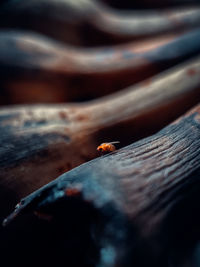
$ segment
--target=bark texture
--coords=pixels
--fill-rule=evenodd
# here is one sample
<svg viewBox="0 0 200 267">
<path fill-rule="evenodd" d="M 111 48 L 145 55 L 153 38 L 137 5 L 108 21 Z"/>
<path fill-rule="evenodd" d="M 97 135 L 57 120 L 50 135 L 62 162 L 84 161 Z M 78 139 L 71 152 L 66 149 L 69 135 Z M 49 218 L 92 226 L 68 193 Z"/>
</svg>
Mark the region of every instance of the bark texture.
<svg viewBox="0 0 200 267">
<path fill-rule="evenodd" d="M 88 219 L 88 239 L 95 248 L 95 252 L 87 251 L 83 264 L 88 264 L 91 258 L 94 266 L 177 266 L 185 259 L 182 255 L 188 256 L 199 235 L 198 227 L 200 220 L 199 214 L 196 210 L 199 202 L 200 174 L 200 109 L 199 105 L 188 113 L 153 136 L 144 139 L 111 154 L 94 160 L 78 167 L 64 174 L 54 181 L 22 200 L 17 206 L 13 214 L 4 221 L 5 224 L 18 215 L 35 211 L 42 216 L 50 219 L 49 223 L 54 230 L 60 232 L 60 230 L 54 229 L 55 223 L 61 226 L 63 222 L 73 221 L 84 216 L 84 212 Z M 76 267 L 78 259 L 68 257 Z M 73 222 L 70 226 L 73 233 Z M 90 237 L 89 231 L 93 233 Z"/>
</svg>

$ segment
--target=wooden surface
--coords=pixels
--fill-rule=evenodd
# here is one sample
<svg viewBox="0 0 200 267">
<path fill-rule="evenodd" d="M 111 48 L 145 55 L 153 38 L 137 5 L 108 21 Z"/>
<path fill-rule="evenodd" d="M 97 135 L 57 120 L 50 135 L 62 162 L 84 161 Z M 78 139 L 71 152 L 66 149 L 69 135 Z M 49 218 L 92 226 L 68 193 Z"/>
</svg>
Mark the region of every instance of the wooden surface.
<svg viewBox="0 0 200 267">
<path fill-rule="evenodd" d="M 0 189 L 0 235 L 1 265 L 27 267 L 56 267 L 199 267 L 199 248 L 198 244 L 200 237 L 199 193 L 200 179 L 200 13 L 200 0 L 134 0 L 115 1 L 109 0 L 8 0 L 0 3 Z M 119 141 L 116 152 L 102 156 L 96 149 L 101 143 Z"/>
<path fill-rule="evenodd" d="M 111 93 L 143 80 L 196 55 L 200 54 L 200 30 L 199 29 L 180 35 L 169 35 L 162 38 L 157 38 L 142 42 L 127 44 L 122 46 L 87 49 L 79 49 L 65 46 L 45 37 L 34 34 L 11 31 L 12 32 L 1 32 L 0 37 L 0 60 L 1 66 L 0 79 L 0 103 L 3 104 L 56 102 L 81 101 L 94 98 Z"/>
<path fill-rule="evenodd" d="M 200 62 L 198 58 L 185 63 L 140 84 L 129 88 L 123 91 L 95 101 L 82 104 L 57 105 L 25 106 L 2 109 L 0 114 L 1 122 L 1 146 L 0 155 L 1 161 L 0 168 L 1 185 L 21 197 L 31 192 L 62 173 L 99 155 L 96 150 L 99 144 L 106 141 L 120 141 L 121 147 L 143 137 L 153 133 L 158 130 L 199 101 L 200 97 L 199 84 L 200 86 Z"/>
<path fill-rule="evenodd" d="M 133 11 L 125 12 L 106 6 L 102 2 L 93 0 L 58 0 L 42 0 L 29 0 L 29 2 L 22 0 L 16 2 L 11 0 L 0 7 L 0 14 L 1 18 L 0 25 L 1 28 L 20 28 L 26 30 L 42 33 L 57 40 L 75 45 L 91 46 L 94 45 L 104 45 L 132 40 L 138 38 L 142 38 L 154 35 L 163 34 L 170 31 L 174 32 L 199 26 L 200 22 L 200 10 L 198 5 L 174 8 L 170 8 L 163 10 Z"/>
<path fill-rule="evenodd" d="M 49 224 L 53 227 L 55 221 L 63 220 L 68 228 L 67 221 L 71 215 L 72 221 L 78 217 L 82 209 L 90 209 L 91 221 L 88 227 L 95 227 L 93 244 L 99 246 L 98 266 L 106 266 L 107 258 L 100 252 L 112 249 L 112 256 L 108 266 L 155 266 L 168 266 L 169 260 L 173 266 L 179 266 L 180 261 L 184 261 L 183 251 L 187 257 L 199 234 L 198 226 L 200 221 L 199 214 L 196 210 L 199 202 L 200 170 L 200 106 L 198 105 L 185 115 L 156 134 L 110 154 L 82 165 L 63 175 L 54 181 L 35 192 L 21 201 L 9 219 L 13 219 L 17 215 L 26 213 L 35 210 L 43 214 L 43 218 L 50 218 Z M 93 253 L 88 252 L 87 260 L 94 257 Z M 181 259 L 173 256 L 177 253 L 181 253 Z M 190 230 L 189 236 L 185 233 Z M 77 258 L 72 260 L 77 263 Z M 96 222 L 96 215 L 99 219 Z"/>
</svg>

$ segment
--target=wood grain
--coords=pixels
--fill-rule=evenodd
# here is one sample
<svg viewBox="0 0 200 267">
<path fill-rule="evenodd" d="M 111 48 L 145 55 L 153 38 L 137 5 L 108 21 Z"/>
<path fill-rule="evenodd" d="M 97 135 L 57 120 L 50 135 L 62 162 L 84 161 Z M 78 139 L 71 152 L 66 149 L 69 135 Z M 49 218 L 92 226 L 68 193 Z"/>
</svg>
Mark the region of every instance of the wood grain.
<svg viewBox="0 0 200 267">
<path fill-rule="evenodd" d="M 87 207 L 87 216 L 91 216 L 91 220 L 87 227 L 96 230 L 92 233 L 96 235 L 93 241 L 99 248 L 99 255 L 96 259 L 95 266 L 169 266 L 178 266 L 176 255 L 180 253 L 183 261 L 183 252 L 187 253 L 194 244 L 199 234 L 198 226 L 200 221 L 200 217 L 196 209 L 199 203 L 200 173 L 200 106 L 198 105 L 185 115 L 156 134 L 110 154 L 96 159 L 80 166 L 65 174 L 22 200 L 17 206 L 14 212 L 5 222 L 6 223 L 20 214 L 35 211 L 50 214 L 54 223 L 63 220 L 66 226 L 72 211 L 72 221 L 82 215 L 81 210 Z M 112 251 L 110 260 L 108 265 L 106 254 Z M 87 260 L 95 255 L 88 253 Z M 184 233 L 189 229 L 189 235 Z M 94 208 L 98 214 L 94 214 Z M 72 262 L 77 262 L 74 258 Z M 75 194 L 68 193 L 73 191 Z"/>
<path fill-rule="evenodd" d="M 1 142 L 0 156 L 1 186 L 15 193 L 20 197 L 24 196 L 58 176 L 58 175 L 99 155 L 96 150 L 97 146 L 102 142 L 117 141 L 121 141 L 120 146 L 124 146 L 138 139 L 153 133 L 161 128 L 199 101 L 200 97 L 200 60 L 195 58 L 162 74 L 123 91 L 101 99 L 83 104 L 53 105 L 18 106 L 1 110 L 0 114 Z"/>
</svg>

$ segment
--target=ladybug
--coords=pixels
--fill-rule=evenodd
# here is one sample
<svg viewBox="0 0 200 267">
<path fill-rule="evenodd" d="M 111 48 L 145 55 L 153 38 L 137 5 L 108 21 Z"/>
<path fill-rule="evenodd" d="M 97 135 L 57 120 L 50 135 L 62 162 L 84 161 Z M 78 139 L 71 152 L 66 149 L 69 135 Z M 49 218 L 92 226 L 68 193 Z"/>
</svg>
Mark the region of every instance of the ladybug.
<svg viewBox="0 0 200 267">
<path fill-rule="evenodd" d="M 116 150 L 116 148 L 114 144 L 121 143 L 118 141 L 114 141 L 116 142 L 103 143 L 97 147 L 97 150 L 103 153 L 107 153 L 112 152 Z"/>
</svg>

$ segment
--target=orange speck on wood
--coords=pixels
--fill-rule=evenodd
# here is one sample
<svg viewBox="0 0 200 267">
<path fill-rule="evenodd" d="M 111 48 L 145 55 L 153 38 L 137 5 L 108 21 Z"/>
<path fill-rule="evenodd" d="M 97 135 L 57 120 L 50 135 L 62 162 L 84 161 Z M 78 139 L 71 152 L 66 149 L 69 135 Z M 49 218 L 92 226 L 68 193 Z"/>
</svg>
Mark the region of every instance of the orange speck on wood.
<svg viewBox="0 0 200 267">
<path fill-rule="evenodd" d="M 66 112 L 62 111 L 60 111 L 59 114 L 60 118 L 63 119 L 67 119 L 67 115 Z"/>
<path fill-rule="evenodd" d="M 80 190 L 76 188 L 67 188 L 65 192 L 67 196 L 76 196 L 80 195 Z"/>
<path fill-rule="evenodd" d="M 84 114 L 80 114 L 76 116 L 76 119 L 79 121 L 88 120 L 89 117 L 86 115 Z"/>
<path fill-rule="evenodd" d="M 141 83 L 145 86 L 150 86 L 152 82 L 152 78 L 150 78 L 143 81 L 145 82 Z"/>
<path fill-rule="evenodd" d="M 196 74 L 196 70 L 194 69 L 189 69 L 187 72 L 188 75 L 191 76 L 195 75 Z"/>
</svg>

